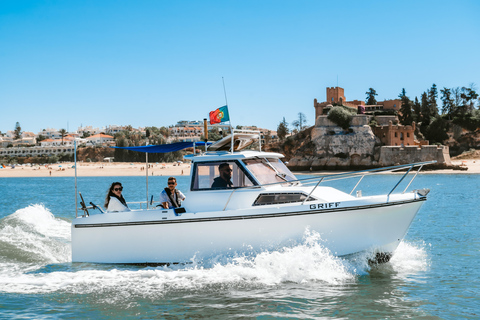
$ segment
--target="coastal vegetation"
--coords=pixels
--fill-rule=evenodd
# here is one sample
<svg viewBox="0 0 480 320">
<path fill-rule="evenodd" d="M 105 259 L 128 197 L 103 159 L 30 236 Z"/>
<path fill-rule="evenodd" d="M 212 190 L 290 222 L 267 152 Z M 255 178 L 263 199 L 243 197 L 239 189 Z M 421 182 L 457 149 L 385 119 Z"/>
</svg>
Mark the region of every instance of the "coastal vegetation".
<svg viewBox="0 0 480 320">
<path fill-rule="evenodd" d="M 416 124 L 415 136 L 420 140 L 428 140 L 430 144 L 443 144 L 449 146 L 452 156 L 458 155 L 465 151 L 479 149 L 480 131 L 480 100 L 473 83 L 468 87 L 444 88 L 439 91 L 434 83 L 429 89 L 422 93 L 420 97 L 409 98 L 405 88 L 401 89 L 399 96 L 402 103 L 399 111 L 391 110 L 377 110 L 365 113 L 372 116 L 370 125 L 374 126 L 378 124 L 376 116 L 383 115 L 397 115 L 399 120 L 393 124 L 408 125 Z M 284 117 L 277 128 L 279 142 L 270 146 L 270 150 L 286 153 L 287 159 L 294 155 L 307 154 L 311 143 L 309 133 L 311 127 L 298 131 L 292 122 L 292 134 L 288 137 L 289 129 Z M 324 107 L 323 111 L 327 118 L 345 130 L 349 129 L 353 115 L 357 113 L 356 109 L 339 104 Z M 366 92 L 365 105 L 374 105 L 378 102 L 374 97 L 378 95 L 375 89 L 371 88 Z"/>
<path fill-rule="evenodd" d="M 416 123 L 415 137 L 420 140 L 428 140 L 430 144 L 443 144 L 449 146 L 452 156 L 471 149 L 478 149 L 480 137 L 480 101 L 475 84 L 465 87 L 443 88 L 439 90 L 435 83 L 418 97 L 410 98 L 405 87 L 400 92 L 401 107 L 398 112 L 394 110 L 377 110 L 365 113 L 373 116 L 369 125 L 374 126 L 378 124 L 376 116 L 383 115 L 397 115 L 399 120 L 393 124 L 410 125 Z M 306 152 L 308 143 L 307 117 L 300 111 L 296 118 L 289 125 L 284 116 L 277 128 L 277 134 L 279 141 L 272 144 L 271 148 L 279 152 L 288 153 L 299 148 Z M 114 134 L 115 145 L 121 147 L 140 146 L 150 144 L 163 144 L 172 141 L 168 127 L 148 127 L 142 132 L 127 125 L 124 130 Z M 101 147 L 88 147 L 80 145 L 77 154 L 78 161 L 101 161 L 107 157 L 113 157 L 115 162 L 145 162 L 145 154 L 126 150 Z M 345 106 L 340 103 L 323 108 L 327 118 L 345 130 L 349 130 L 353 116 L 357 113 L 357 109 Z M 54 163 L 60 161 L 73 161 L 73 154 L 58 154 L 57 155 L 24 157 L 8 156 L 0 158 L 1 163 Z M 184 154 L 180 151 L 166 154 L 149 154 L 149 161 L 156 162 L 167 162 L 180 160 Z M 366 92 L 365 105 L 376 105 L 377 90 L 370 88 Z M 208 132 L 208 141 L 217 141 L 227 134 L 216 128 Z M 20 139 L 22 135 L 22 129 L 18 121 L 13 130 L 15 139 Z M 66 129 L 59 129 L 62 140 L 62 146 L 68 133 Z M 266 132 L 264 134 L 266 148 L 271 142 L 271 135 Z M 47 139 L 46 135 L 38 134 L 37 143 Z M 88 137 L 90 133 L 84 132 L 82 138 Z M 10 143 L 6 148 L 14 146 Z M 201 141 L 205 138 L 202 134 Z"/>
<path fill-rule="evenodd" d="M 345 130 L 346 130 L 350 127 L 353 116 L 356 114 L 356 111 L 351 108 L 346 107 L 342 106 L 333 106 L 335 107 L 331 108 L 327 115 L 327 118 L 334 123 Z"/>
</svg>

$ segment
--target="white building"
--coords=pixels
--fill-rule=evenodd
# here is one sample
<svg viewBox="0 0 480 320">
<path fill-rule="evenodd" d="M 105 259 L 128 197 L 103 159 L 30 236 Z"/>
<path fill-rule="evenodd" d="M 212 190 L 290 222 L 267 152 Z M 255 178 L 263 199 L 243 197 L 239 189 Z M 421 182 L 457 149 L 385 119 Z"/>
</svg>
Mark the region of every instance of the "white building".
<svg viewBox="0 0 480 320">
<path fill-rule="evenodd" d="M 71 146 L 53 146 L 45 147 L 35 146 L 33 147 L 18 147 L 4 148 L 0 148 L 0 157 L 10 156 L 11 157 L 16 157 L 37 156 L 47 156 L 65 154 L 69 154 L 73 155 L 75 149 Z"/>
<path fill-rule="evenodd" d="M 94 135 L 102 132 L 103 131 L 99 128 L 94 128 L 91 126 L 87 126 L 83 127 L 78 127 L 77 132 L 80 136 L 82 136 L 86 133 L 88 133 L 90 135 Z"/>
<path fill-rule="evenodd" d="M 13 145 L 13 139 L 12 137 L 4 136 L 0 136 L 0 147 L 6 148 L 7 146 L 11 144 Z"/>
<path fill-rule="evenodd" d="M 48 128 L 41 131 L 37 134 L 37 136 L 41 135 L 47 138 L 52 139 L 56 139 L 61 138 L 61 136 L 60 132 L 55 129 L 49 128 Z"/>
<path fill-rule="evenodd" d="M 105 128 L 104 132 L 105 134 L 114 135 L 119 132 L 126 130 L 126 126 L 113 125 L 109 125 Z M 99 131 L 98 133 L 100 133 Z"/>
<path fill-rule="evenodd" d="M 112 136 L 101 133 L 88 137 L 84 139 L 94 145 L 114 145 L 115 143 L 114 137 Z"/>
<path fill-rule="evenodd" d="M 63 143 L 62 145 L 62 139 L 46 139 L 41 141 L 40 143 L 42 147 L 64 146 L 71 146 L 75 145 L 73 143 L 74 139 L 65 137 L 64 136 Z"/>
</svg>

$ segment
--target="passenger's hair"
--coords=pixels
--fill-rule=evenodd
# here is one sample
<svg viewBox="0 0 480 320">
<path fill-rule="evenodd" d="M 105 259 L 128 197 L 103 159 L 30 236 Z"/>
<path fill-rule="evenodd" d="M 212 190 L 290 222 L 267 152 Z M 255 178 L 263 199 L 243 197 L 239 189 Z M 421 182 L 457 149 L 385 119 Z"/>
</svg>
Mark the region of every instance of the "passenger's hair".
<svg viewBox="0 0 480 320">
<path fill-rule="evenodd" d="M 230 168 L 230 165 L 227 163 L 221 163 L 218 168 L 220 172 L 223 168 L 227 167 Z"/>
<path fill-rule="evenodd" d="M 177 181 L 175 177 L 170 177 L 169 176 L 168 181 L 174 180 L 176 184 Z"/>
<path fill-rule="evenodd" d="M 106 197 L 104 206 L 108 209 L 108 206 L 110 201 L 110 197 L 114 197 L 118 199 L 123 204 L 128 207 L 124 198 L 122 194 L 119 198 L 116 194 L 113 193 L 114 188 L 118 185 L 122 188 L 122 184 L 119 182 L 113 182 L 108 191 Z"/>
</svg>

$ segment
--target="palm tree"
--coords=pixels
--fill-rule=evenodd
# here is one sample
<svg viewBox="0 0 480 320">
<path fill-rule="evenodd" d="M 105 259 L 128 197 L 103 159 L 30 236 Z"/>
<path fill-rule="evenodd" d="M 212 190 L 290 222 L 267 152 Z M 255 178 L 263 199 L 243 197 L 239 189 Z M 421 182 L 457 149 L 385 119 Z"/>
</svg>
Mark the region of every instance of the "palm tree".
<svg viewBox="0 0 480 320">
<path fill-rule="evenodd" d="M 62 140 L 62 145 L 64 145 L 64 138 L 67 134 L 67 131 L 64 129 L 60 129 L 59 132 L 61 136 Z"/>
</svg>

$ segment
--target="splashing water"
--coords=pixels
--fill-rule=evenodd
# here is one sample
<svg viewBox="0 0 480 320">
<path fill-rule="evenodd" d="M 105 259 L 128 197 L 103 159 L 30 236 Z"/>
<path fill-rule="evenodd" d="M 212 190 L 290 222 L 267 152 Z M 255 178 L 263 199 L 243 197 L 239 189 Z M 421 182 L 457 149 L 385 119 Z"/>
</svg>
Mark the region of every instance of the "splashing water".
<svg viewBox="0 0 480 320">
<path fill-rule="evenodd" d="M 368 257 L 349 259 L 334 256 L 324 245 L 319 233 L 306 229 L 301 243 L 273 251 L 267 251 L 231 257 L 220 256 L 208 261 L 194 261 L 189 265 L 181 265 L 143 268 L 117 265 L 70 264 L 70 223 L 54 217 L 50 211 L 41 205 L 33 205 L 18 211 L 0 221 L 0 292 L 19 293 L 47 293 L 58 292 L 74 294 L 93 294 L 103 296 L 107 304 L 133 296 L 149 298 L 160 297 L 170 292 L 189 290 L 219 290 L 244 287 L 252 288 L 277 286 L 286 283 L 306 284 L 313 283 L 323 283 L 330 286 L 347 284 L 368 273 L 370 268 L 366 262 Z M 428 266 L 425 250 L 406 243 L 401 243 L 385 272 L 394 272 L 404 274 L 414 273 L 423 270 Z M 10 248 L 10 253 L 5 254 L 6 247 Z M 112 300 L 112 292 L 116 298 Z"/>
<path fill-rule="evenodd" d="M 22 262 L 34 262 L 57 263 L 66 262 L 70 260 L 70 225 L 68 222 L 55 218 L 53 214 L 42 205 L 35 204 L 19 210 L 12 214 L 0 220 L 0 262 L 9 262 L 13 261 Z"/>
</svg>

